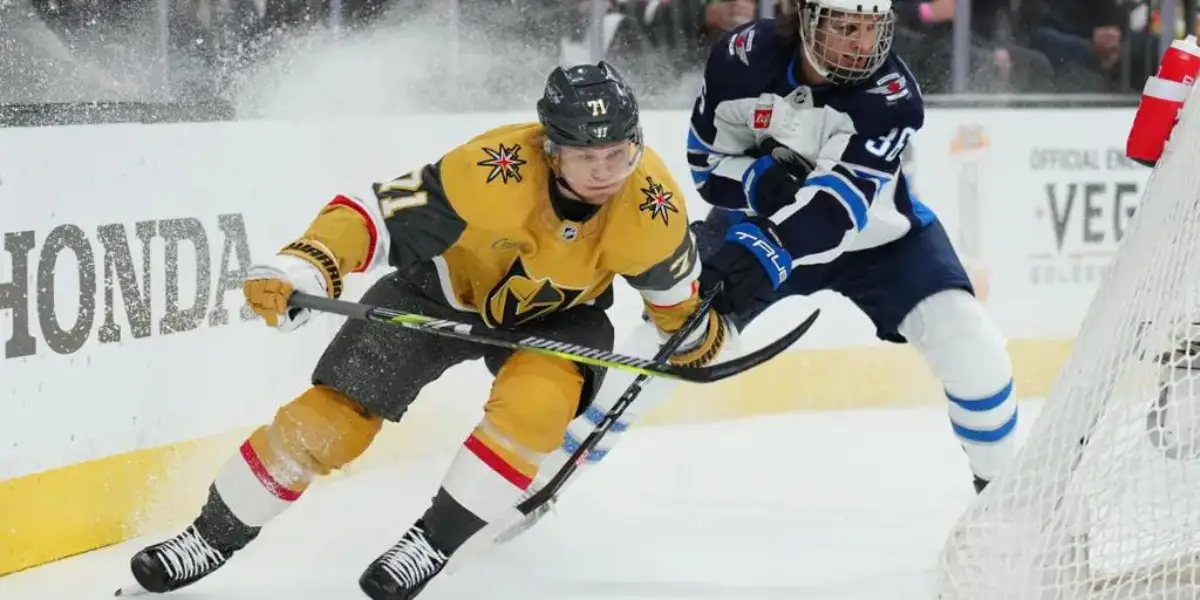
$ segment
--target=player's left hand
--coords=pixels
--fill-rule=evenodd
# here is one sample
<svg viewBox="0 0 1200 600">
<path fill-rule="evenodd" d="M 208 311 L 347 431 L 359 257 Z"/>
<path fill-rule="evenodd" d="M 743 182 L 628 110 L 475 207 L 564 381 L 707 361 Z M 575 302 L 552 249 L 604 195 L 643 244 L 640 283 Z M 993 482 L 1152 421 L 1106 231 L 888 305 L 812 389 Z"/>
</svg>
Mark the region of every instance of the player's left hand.
<svg viewBox="0 0 1200 600">
<path fill-rule="evenodd" d="M 686 335 L 675 354 L 671 356 L 670 362 L 674 364 L 692 367 L 697 367 L 709 365 L 716 359 L 728 344 L 731 337 L 736 335 L 736 330 L 725 316 L 710 308 L 702 323 Z M 665 342 L 669 334 L 659 331 Z"/>
<path fill-rule="evenodd" d="M 700 280 L 701 292 L 706 293 L 719 282 L 723 282 L 723 289 L 713 299 L 712 308 L 720 314 L 738 313 L 770 300 L 776 290 L 788 277 L 792 270 L 792 258 L 779 239 L 770 220 L 759 217 L 749 217 L 726 231 L 725 244 L 703 263 Z"/>
</svg>

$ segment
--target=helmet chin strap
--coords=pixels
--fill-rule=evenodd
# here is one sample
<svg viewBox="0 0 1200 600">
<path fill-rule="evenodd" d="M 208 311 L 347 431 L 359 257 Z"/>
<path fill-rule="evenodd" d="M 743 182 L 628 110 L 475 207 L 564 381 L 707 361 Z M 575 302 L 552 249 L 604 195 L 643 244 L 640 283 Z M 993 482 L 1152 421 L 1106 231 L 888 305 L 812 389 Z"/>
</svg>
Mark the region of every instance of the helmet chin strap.
<svg viewBox="0 0 1200 600">
<path fill-rule="evenodd" d="M 599 211 L 600 207 L 586 202 L 570 185 L 564 178 L 555 173 L 552 177 L 553 182 L 557 187 L 552 185 L 549 193 L 551 206 L 559 219 L 581 222 L 587 221 Z"/>
<path fill-rule="evenodd" d="M 815 53 L 808 40 L 802 38 L 801 49 L 802 59 L 812 70 L 815 74 L 824 79 L 829 80 L 830 71 L 822 64 L 822 60 Z"/>
<path fill-rule="evenodd" d="M 562 177 L 558 170 L 558 148 L 556 144 L 547 140 L 544 145 L 544 152 L 551 157 L 551 169 L 553 176 L 553 181 L 566 191 L 573 195 L 578 199 L 582 199 L 582 195 L 572 188 L 565 178 Z"/>
<path fill-rule="evenodd" d="M 814 74 L 831 83 L 838 83 L 833 81 L 830 75 L 830 70 L 823 64 L 823 60 L 817 54 L 813 45 L 815 42 L 810 37 L 815 31 L 810 32 L 806 31 L 805 18 L 809 15 L 802 11 L 800 14 L 800 22 L 798 34 L 800 41 L 800 56 L 803 63 L 807 64 Z M 797 2 L 798 9 L 804 6 L 804 2 Z M 806 78 L 809 75 L 804 74 Z M 803 73 L 803 66 L 801 70 Z"/>
<path fill-rule="evenodd" d="M 551 168 L 554 182 L 561 186 L 562 190 L 566 191 L 575 196 L 575 200 L 585 202 L 583 195 L 573 188 L 569 183 L 559 172 L 557 166 L 557 162 L 551 162 Z M 641 134 L 640 127 L 638 133 L 632 141 L 637 144 L 637 153 L 631 164 L 635 164 L 640 161 L 644 151 L 644 146 L 640 144 Z M 556 150 L 549 142 L 545 147 L 547 154 L 551 154 Z M 632 173 L 633 170 L 632 165 L 628 173 Z M 556 156 L 555 161 L 560 160 Z"/>
<path fill-rule="evenodd" d="M 575 196 L 576 200 L 582 201 L 583 196 L 578 192 L 568 183 L 566 179 L 556 172 L 555 175 L 555 182 L 566 191 Z"/>
</svg>

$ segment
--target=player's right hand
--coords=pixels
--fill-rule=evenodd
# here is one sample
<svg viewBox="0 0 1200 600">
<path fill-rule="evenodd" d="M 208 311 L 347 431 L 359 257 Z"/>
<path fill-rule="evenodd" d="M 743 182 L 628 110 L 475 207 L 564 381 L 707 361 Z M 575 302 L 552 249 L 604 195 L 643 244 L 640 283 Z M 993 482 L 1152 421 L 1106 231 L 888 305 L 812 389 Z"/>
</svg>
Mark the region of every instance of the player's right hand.
<svg viewBox="0 0 1200 600">
<path fill-rule="evenodd" d="M 720 282 L 723 288 L 713 299 L 711 307 L 720 314 L 741 313 L 771 300 L 775 291 L 790 275 L 792 268 L 792 258 L 779 240 L 770 221 L 760 217 L 748 217 L 742 222 L 730 227 L 726 232 L 724 245 L 703 262 L 703 268 L 699 279 L 702 292 L 706 293 Z"/>
<path fill-rule="evenodd" d="M 794 150 L 772 138 L 766 138 L 759 144 L 758 149 L 761 153 L 769 155 L 779 164 L 784 167 L 789 174 L 799 181 L 803 182 L 815 167 L 815 163 L 810 159 L 798 153 Z"/>
<path fill-rule="evenodd" d="M 288 300 L 295 291 L 316 295 L 328 296 L 325 276 L 313 263 L 300 257 L 289 255 L 275 255 L 268 264 L 254 265 L 248 268 L 243 285 L 243 291 L 249 307 L 272 327 L 284 332 L 290 332 L 304 325 L 311 317 L 311 310 L 288 307 Z"/>
</svg>

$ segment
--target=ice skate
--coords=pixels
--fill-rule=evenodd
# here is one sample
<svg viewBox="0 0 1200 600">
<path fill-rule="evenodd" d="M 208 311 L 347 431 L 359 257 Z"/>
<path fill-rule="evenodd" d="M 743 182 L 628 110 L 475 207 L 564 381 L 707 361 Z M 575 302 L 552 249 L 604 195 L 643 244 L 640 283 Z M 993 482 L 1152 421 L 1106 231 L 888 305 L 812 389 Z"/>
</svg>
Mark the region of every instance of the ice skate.
<svg viewBox="0 0 1200 600">
<path fill-rule="evenodd" d="M 233 553 L 233 550 L 222 551 L 210 544 L 197 530 L 194 525 L 190 525 L 187 529 L 169 540 L 149 546 L 138 552 L 131 560 L 131 570 L 137 583 L 117 590 L 115 596 L 124 597 L 152 593 L 159 594 L 174 591 L 197 582 L 225 564 Z"/>
<path fill-rule="evenodd" d="M 360 578 L 359 583 L 363 592 L 374 600 L 408 600 L 417 596 L 430 580 L 444 568 L 449 556 L 433 546 L 426 536 L 422 522 L 418 522 L 390 549 L 370 564 Z"/>
</svg>

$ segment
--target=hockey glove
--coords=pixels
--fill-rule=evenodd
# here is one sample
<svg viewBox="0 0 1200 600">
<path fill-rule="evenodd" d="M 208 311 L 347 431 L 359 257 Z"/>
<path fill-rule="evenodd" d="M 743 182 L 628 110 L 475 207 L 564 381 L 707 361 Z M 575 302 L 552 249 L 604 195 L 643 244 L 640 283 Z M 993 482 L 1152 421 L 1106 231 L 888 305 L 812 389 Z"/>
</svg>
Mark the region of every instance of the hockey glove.
<svg viewBox="0 0 1200 600">
<path fill-rule="evenodd" d="M 308 309 L 288 308 L 288 300 L 294 291 L 329 297 L 330 279 L 325 271 L 310 259 L 292 254 L 278 254 L 267 264 L 249 266 L 242 287 L 249 307 L 270 325 L 282 332 L 294 331 L 305 324 L 312 316 Z M 340 276 L 336 276 L 336 288 L 341 288 Z"/>
<path fill-rule="evenodd" d="M 775 291 L 788 277 L 792 270 L 792 258 L 779 240 L 770 221 L 760 217 L 749 217 L 726 231 L 725 244 L 703 263 L 703 268 L 700 278 L 701 289 L 705 291 L 713 288 L 717 282 L 723 282 L 723 289 L 713 300 L 712 307 L 720 314 L 740 313 L 770 301 Z"/>
<path fill-rule="evenodd" d="M 748 208 L 761 217 L 769 217 L 782 208 L 794 202 L 796 195 L 813 166 L 808 160 L 772 139 L 766 139 L 758 148 L 763 154 L 752 163 L 742 175 L 742 183 Z"/>
<path fill-rule="evenodd" d="M 771 156 L 777 163 L 781 165 L 795 178 L 799 181 L 804 181 L 815 167 L 815 163 L 794 150 L 772 138 L 766 138 L 758 146 L 760 152 Z"/>
<path fill-rule="evenodd" d="M 720 355 L 727 345 L 731 345 L 730 338 L 736 335 L 736 330 L 725 316 L 719 314 L 713 309 L 709 309 L 704 321 L 686 335 L 676 352 L 670 358 L 671 363 L 685 366 L 698 367 L 709 365 Z M 671 333 L 659 331 L 660 340 L 665 344 Z"/>
</svg>

